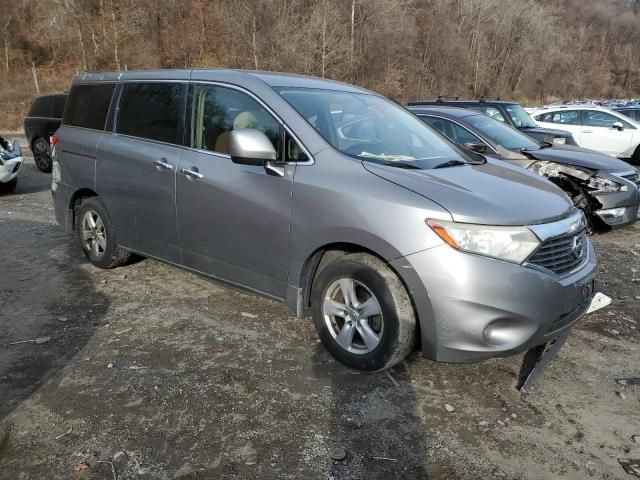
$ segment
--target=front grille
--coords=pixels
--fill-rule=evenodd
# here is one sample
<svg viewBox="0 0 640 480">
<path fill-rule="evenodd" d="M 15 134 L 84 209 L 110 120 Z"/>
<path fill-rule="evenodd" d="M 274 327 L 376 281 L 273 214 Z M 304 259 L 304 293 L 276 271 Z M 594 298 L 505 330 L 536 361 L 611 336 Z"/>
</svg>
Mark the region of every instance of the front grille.
<svg viewBox="0 0 640 480">
<path fill-rule="evenodd" d="M 558 275 L 562 275 L 570 272 L 576 269 L 587 259 L 588 249 L 587 233 L 583 231 L 576 234 L 553 238 L 543 242 L 528 260 L 528 264 L 546 269 Z"/>
</svg>

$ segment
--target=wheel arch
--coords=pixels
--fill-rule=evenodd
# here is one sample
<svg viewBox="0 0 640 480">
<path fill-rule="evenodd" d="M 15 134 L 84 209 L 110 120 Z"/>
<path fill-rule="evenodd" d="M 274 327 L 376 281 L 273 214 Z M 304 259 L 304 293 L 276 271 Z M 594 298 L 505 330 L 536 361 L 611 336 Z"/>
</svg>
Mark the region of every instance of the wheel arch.
<svg viewBox="0 0 640 480">
<path fill-rule="evenodd" d="M 98 197 L 98 194 L 94 190 L 87 188 L 83 188 L 75 191 L 73 195 L 71 196 L 68 208 L 72 213 L 72 220 L 71 229 L 72 231 L 76 229 L 77 217 L 77 210 L 80 205 L 84 199 L 92 197 Z"/>
</svg>

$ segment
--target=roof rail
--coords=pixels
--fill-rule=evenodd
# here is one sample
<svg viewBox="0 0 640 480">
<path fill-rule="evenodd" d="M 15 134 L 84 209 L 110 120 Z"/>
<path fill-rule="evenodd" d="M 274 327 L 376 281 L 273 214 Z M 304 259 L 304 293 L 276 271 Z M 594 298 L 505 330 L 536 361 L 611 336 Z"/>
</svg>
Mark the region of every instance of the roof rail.
<svg viewBox="0 0 640 480">
<path fill-rule="evenodd" d="M 441 103 L 448 100 L 459 100 L 459 96 L 452 96 L 438 95 L 436 99 L 434 100 L 419 100 L 411 101 L 407 103 L 408 106 L 429 105 L 435 103 L 433 102 L 440 103 Z"/>
<path fill-rule="evenodd" d="M 496 97 L 480 96 L 479 99 L 480 102 L 493 101 L 501 101 L 501 99 L 500 97 Z"/>
</svg>

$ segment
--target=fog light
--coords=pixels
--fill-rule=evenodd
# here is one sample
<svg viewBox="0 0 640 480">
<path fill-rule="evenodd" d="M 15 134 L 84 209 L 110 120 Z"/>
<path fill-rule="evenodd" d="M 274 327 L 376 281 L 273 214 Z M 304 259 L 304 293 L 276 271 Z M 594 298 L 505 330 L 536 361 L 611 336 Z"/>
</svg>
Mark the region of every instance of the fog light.
<svg viewBox="0 0 640 480">
<path fill-rule="evenodd" d="M 626 208 L 622 207 L 620 208 L 605 209 L 596 211 L 596 214 L 603 220 L 609 224 L 614 223 L 619 223 L 625 220 L 624 219 Z"/>
<path fill-rule="evenodd" d="M 566 138 L 560 137 L 555 137 L 553 140 L 553 144 L 560 145 L 565 145 L 566 143 Z"/>
</svg>

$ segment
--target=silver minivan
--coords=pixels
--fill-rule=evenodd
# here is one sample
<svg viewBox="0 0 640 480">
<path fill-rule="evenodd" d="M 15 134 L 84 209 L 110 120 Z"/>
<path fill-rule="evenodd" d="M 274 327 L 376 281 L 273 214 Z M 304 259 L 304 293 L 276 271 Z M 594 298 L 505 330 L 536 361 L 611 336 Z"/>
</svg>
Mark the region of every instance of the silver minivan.
<svg viewBox="0 0 640 480">
<path fill-rule="evenodd" d="M 81 75 L 74 79 L 60 129 L 54 137 L 53 196 L 58 221 L 77 236 L 87 258 L 97 267 L 110 268 L 125 264 L 132 253 L 154 258 L 285 302 L 301 318 L 312 314 L 319 337 L 330 352 L 344 364 L 362 370 L 383 370 L 404 359 L 418 343 L 424 357 L 444 362 L 469 362 L 520 352 L 557 338 L 586 312 L 594 292 L 595 253 L 585 233 L 585 219 L 561 190 L 540 176 L 459 148 L 400 106 L 375 93 L 350 85 L 302 76 L 230 70 L 168 70 Z"/>
</svg>

